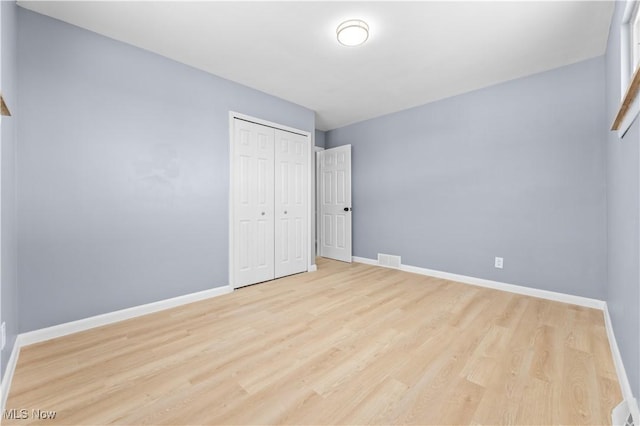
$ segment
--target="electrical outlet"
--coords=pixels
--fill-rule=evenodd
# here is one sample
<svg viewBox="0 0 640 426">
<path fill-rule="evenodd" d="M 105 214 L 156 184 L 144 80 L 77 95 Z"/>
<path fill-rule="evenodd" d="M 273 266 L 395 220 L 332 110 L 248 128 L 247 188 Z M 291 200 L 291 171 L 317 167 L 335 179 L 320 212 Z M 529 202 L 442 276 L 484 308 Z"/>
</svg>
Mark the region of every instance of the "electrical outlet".
<svg viewBox="0 0 640 426">
<path fill-rule="evenodd" d="M 2 322 L 2 323 L 0 326 L 0 340 L 1 338 L 0 350 L 2 350 L 5 348 L 6 342 L 6 322 Z"/>
<path fill-rule="evenodd" d="M 495 268 L 502 269 L 503 267 L 503 258 L 501 257 L 495 257 Z"/>
</svg>

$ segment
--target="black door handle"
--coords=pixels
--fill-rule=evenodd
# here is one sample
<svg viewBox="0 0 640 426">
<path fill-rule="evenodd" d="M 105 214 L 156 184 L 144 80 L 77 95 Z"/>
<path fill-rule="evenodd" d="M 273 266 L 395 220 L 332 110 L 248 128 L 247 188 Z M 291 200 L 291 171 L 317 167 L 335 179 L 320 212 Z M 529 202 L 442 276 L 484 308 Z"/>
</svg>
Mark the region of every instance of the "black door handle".
<svg viewBox="0 0 640 426">
<path fill-rule="evenodd" d="M 347 207 L 346 206 L 343 210 L 346 212 L 351 211 L 351 208 Z"/>
</svg>

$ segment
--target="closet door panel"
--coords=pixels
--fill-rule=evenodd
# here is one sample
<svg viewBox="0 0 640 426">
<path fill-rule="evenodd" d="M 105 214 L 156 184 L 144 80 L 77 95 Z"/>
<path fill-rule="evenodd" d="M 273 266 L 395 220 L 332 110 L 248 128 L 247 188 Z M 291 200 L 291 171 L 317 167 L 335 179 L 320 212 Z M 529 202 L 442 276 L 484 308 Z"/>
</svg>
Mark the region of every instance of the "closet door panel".
<svg viewBox="0 0 640 426">
<path fill-rule="evenodd" d="M 275 278 L 302 272 L 307 270 L 307 225 L 308 203 L 308 181 L 309 141 L 307 137 L 289 132 L 279 130 L 275 130 L 275 202 L 274 206 L 275 222 Z"/>
<path fill-rule="evenodd" d="M 240 120 L 235 120 L 234 127 L 235 131 L 233 160 L 234 186 L 233 190 L 235 250 L 234 257 L 234 279 L 236 287 L 274 279 L 274 129 Z"/>
</svg>

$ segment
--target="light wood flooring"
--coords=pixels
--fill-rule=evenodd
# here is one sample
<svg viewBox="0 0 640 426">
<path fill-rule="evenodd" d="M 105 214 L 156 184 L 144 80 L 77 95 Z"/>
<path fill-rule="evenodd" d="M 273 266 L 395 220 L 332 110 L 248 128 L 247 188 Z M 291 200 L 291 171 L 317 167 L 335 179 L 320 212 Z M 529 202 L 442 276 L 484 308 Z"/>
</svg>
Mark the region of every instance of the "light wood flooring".
<svg viewBox="0 0 640 426">
<path fill-rule="evenodd" d="M 29 409 L 29 420 L 4 420 L 5 424 L 27 424 L 33 422 L 31 409 L 56 410 L 56 419 L 40 421 L 45 424 L 295 424 L 307 425 L 362 424 L 609 424 L 611 409 L 622 399 L 600 311 L 437 279 L 379 267 L 318 259 L 319 270 L 241 289 L 227 295 L 26 347 L 21 352 L 6 409 Z"/>
</svg>

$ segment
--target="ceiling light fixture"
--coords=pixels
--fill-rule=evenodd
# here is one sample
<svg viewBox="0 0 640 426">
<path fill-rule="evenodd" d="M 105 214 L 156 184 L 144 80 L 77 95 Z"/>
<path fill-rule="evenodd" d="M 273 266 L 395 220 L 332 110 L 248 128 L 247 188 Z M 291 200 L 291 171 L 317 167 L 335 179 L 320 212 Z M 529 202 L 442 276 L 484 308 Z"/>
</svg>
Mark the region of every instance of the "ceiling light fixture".
<svg viewBox="0 0 640 426">
<path fill-rule="evenodd" d="M 368 39 L 369 33 L 369 28 L 366 22 L 359 20 L 349 20 L 340 24 L 337 29 L 337 38 L 340 43 L 346 46 L 350 46 L 351 47 L 361 45 Z"/>
</svg>

